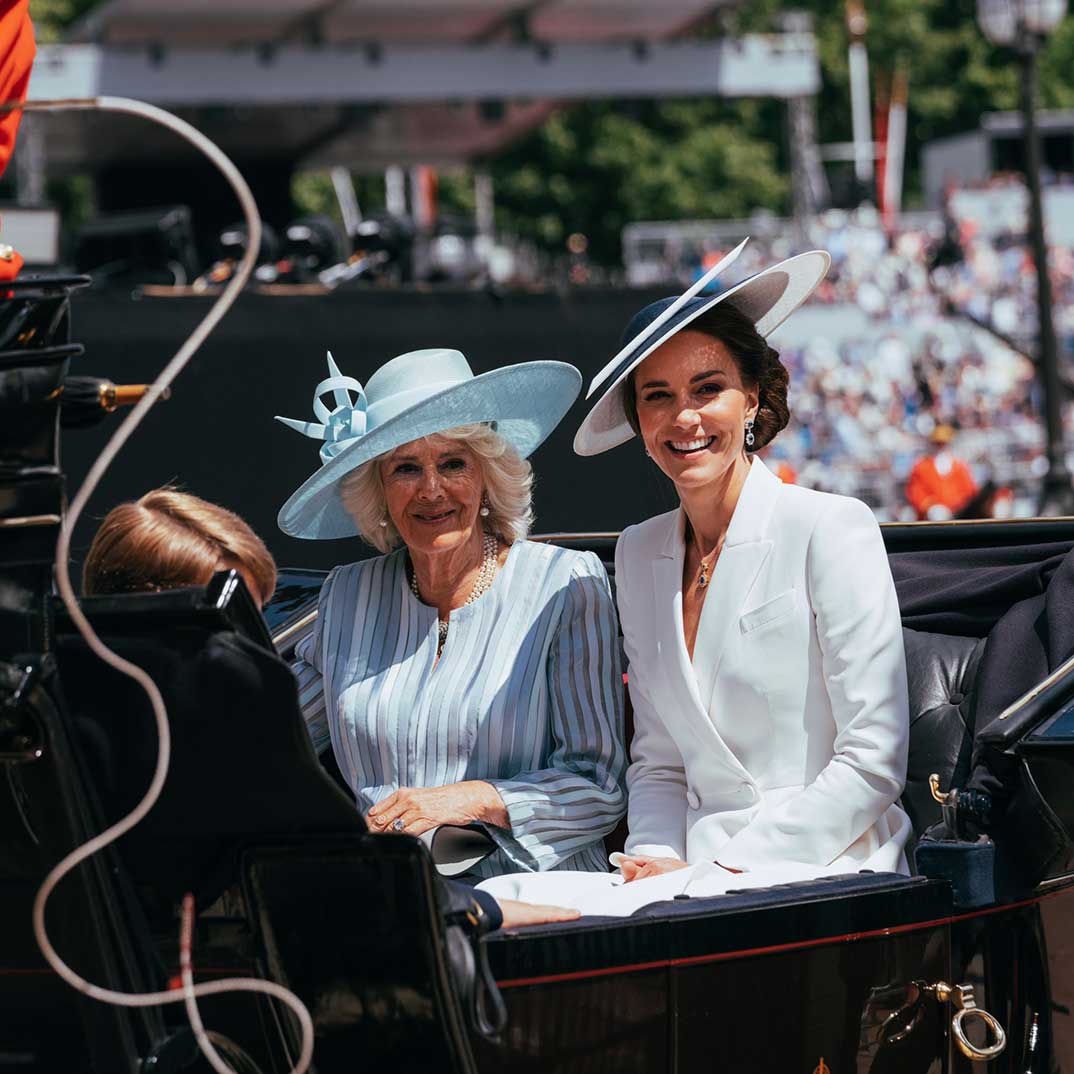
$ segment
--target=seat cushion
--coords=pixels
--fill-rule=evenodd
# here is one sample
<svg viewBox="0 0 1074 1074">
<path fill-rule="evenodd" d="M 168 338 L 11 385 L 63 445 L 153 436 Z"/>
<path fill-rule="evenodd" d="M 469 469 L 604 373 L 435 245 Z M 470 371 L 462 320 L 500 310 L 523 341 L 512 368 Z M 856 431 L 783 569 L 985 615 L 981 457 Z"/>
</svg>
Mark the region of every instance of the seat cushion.
<svg viewBox="0 0 1074 1074">
<path fill-rule="evenodd" d="M 972 749 L 973 728 L 969 716 L 971 694 L 985 640 L 903 629 L 907 663 L 910 717 L 910 743 L 907 781 L 902 801 L 917 836 L 942 817 L 940 807 L 931 796 L 929 774 L 938 773 L 942 789 L 963 783 L 968 775 Z"/>
<path fill-rule="evenodd" d="M 320 769 L 298 709 L 296 684 L 289 667 L 274 654 L 231 632 L 206 633 L 193 628 L 154 638 L 153 622 L 145 621 L 138 636 L 105 636 L 112 648 L 153 676 L 166 702 L 172 745 L 168 775 L 158 801 L 138 827 L 120 839 L 119 850 L 135 883 L 152 887 L 163 899 L 174 901 L 193 890 L 202 905 L 212 901 L 235 877 L 234 853 L 245 841 L 310 834 L 361 835 L 365 826 L 354 806 Z M 101 662 L 79 638 L 60 636 L 57 645 L 58 663 L 86 763 L 108 824 L 127 814 L 144 794 L 157 760 L 157 732 L 148 699 L 139 685 Z"/>
</svg>

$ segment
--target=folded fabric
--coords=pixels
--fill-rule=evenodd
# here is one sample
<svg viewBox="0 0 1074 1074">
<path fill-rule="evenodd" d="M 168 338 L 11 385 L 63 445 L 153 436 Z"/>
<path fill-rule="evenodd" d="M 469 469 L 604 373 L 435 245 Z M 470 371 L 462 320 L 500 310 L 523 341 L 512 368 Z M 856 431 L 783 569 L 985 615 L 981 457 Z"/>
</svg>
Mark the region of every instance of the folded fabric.
<svg viewBox="0 0 1074 1074">
<path fill-rule="evenodd" d="M 847 872 L 845 863 L 822 869 L 811 863 L 783 862 L 775 866 L 762 867 L 747 873 L 733 873 L 712 862 L 698 862 L 676 871 L 626 883 L 619 872 L 606 874 L 560 871 L 509 874 L 482 881 L 477 890 L 492 894 L 497 900 L 510 899 L 576 909 L 584 916 L 630 916 L 645 906 L 678 898 L 702 898 L 725 894 L 732 895 L 748 890 L 816 879 L 824 875 L 841 875 Z"/>
<path fill-rule="evenodd" d="M 438 871 L 442 876 L 455 877 L 470 871 L 496 849 L 496 844 L 483 827 L 476 825 L 461 826 L 451 825 L 442 825 L 425 832 L 420 838 L 428 848 Z"/>
</svg>

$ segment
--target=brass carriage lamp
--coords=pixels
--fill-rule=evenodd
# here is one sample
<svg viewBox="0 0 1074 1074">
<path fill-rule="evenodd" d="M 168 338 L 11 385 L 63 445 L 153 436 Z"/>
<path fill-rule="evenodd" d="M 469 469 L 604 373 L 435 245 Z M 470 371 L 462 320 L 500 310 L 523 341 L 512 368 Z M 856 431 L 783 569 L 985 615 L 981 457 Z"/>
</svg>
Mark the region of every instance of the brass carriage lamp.
<svg viewBox="0 0 1074 1074">
<path fill-rule="evenodd" d="M 1044 229 L 1040 177 L 1040 147 L 1035 114 L 1036 80 L 1036 57 L 1043 39 L 1057 27 L 1067 13 L 1067 0 L 976 0 L 977 21 L 984 36 L 994 45 L 1014 48 L 1018 55 L 1021 72 L 1021 102 L 1026 184 L 1029 196 L 1028 240 L 1032 248 L 1037 279 L 1039 330 L 1037 365 L 1044 399 L 1048 469 L 1044 478 L 1039 510 L 1040 515 L 1074 514 L 1074 491 L 1066 461 L 1062 416 L 1062 398 Z"/>
</svg>

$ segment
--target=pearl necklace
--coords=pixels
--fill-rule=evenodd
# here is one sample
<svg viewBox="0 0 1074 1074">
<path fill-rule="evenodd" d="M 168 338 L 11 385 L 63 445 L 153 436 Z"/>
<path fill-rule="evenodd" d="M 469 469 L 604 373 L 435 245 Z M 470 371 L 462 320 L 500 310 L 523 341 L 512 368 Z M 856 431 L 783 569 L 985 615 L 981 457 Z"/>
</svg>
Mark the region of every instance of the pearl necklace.
<svg viewBox="0 0 1074 1074">
<path fill-rule="evenodd" d="M 483 560 L 471 591 L 463 606 L 470 605 L 485 593 L 490 587 L 498 569 L 498 539 L 486 530 L 483 535 Z M 449 627 L 449 619 L 438 619 L 438 635 L 437 656 L 441 654 L 445 644 Z M 410 586 L 414 596 L 421 600 L 416 574 L 412 567 L 410 581 Z"/>
</svg>

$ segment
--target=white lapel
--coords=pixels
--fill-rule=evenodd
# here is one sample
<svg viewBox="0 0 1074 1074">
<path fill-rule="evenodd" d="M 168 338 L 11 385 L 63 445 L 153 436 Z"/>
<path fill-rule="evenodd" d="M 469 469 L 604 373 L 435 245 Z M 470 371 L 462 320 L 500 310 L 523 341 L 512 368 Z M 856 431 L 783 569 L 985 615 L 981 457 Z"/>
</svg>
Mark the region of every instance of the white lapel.
<svg viewBox="0 0 1074 1074">
<path fill-rule="evenodd" d="M 727 531 L 724 545 L 717 562 L 702 610 L 694 648 L 693 663 L 700 699 L 707 714 L 710 710 L 719 667 L 727 642 L 738 625 L 739 616 L 774 543 L 766 537 L 769 519 L 782 483 L 758 458 L 754 458 Z"/>
<path fill-rule="evenodd" d="M 695 675 L 686 649 L 683 622 L 682 582 L 684 563 L 684 545 L 683 538 L 684 514 L 681 510 L 668 516 L 668 531 L 664 541 L 652 562 L 656 597 L 653 610 L 656 626 L 658 657 L 666 673 L 667 681 L 676 693 L 675 705 L 704 715 L 705 723 L 709 723 L 706 708 L 702 701 Z"/>
<path fill-rule="evenodd" d="M 738 609 L 745 600 L 772 543 L 762 539 L 780 482 L 755 458 L 738 502 L 712 583 L 715 588 L 708 595 L 696 639 L 693 665 L 686 650 L 682 614 L 682 584 L 684 560 L 684 512 L 668 514 L 667 532 L 652 562 L 656 598 L 653 609 L 658 657 L 664 671 L 664 681 L 672 694 L 666 711 L 681 713 L 710 761 L 719 757 L 736 778 L 748 778 L 746 771 L 719 734 L 708 712 L 716 673 L 730 623 L 737 623 L 737 614 L 720 615 L 707 609 L 711 603 L 715 608 Z M 728 569 L 722 569 L 730 546 L 733 553 Z M 695 673 L 695 667 L 705 668 L 704 676 Z"/>
</svg>

